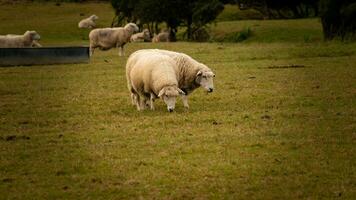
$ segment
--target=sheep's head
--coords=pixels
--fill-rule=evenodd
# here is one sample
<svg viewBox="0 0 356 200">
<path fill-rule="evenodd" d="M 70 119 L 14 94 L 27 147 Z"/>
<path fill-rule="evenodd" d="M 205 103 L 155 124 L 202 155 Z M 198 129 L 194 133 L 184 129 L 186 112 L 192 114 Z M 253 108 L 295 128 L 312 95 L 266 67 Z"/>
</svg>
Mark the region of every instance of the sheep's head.
<svg viewBox="0 0 356 200">
<path fill-rule="evenodd" d="M 213 79 L 215 76 L 215 75 L 212 71 L 208 70 L 201 70 L 197 72 L 195 81 L 196 81 L 197 85 L 198 84 L 202 87 L 208 92 L 213 92 L 214 88 Z"/>
<path fill-rule="evenodd" d="M 26 31 L 24 35 L 30 37 L 32 41 L 33 40 L 40 40 L 41 37 L 40 36 L 36 31 Z"/>
<path fill-rule="evenodd" d="M 180 95 L 184 95 L 185 93 L 180 89 L 176 86 L 166 86 L 161 89 L 158 95 L 159 99 L 160 98 L 166 103 L 168 111 L 171 112 L 175 109 L 176 98 Z"/>
<path fill-rule="evenodd" d="M 138 26 L 134 23 L 129 23 L 125 25 L 124 28 L 125 29 L 132 33 L 132 34 L 138 32 L 139 30 Z"/>
<path fill-rule="evenodd" d="M 90 18 L 90 19 L 94 21 L 98 19 L 99 19 L 99 17 L 95 15 L 91 15 Z"/>
<path fill-rule="evenodd" d="M 148 29 L 144 29 L 143 31 L 144 39 L 145 41 L 149 41 L 150 39 L 150 33 Z"/>
</svg>

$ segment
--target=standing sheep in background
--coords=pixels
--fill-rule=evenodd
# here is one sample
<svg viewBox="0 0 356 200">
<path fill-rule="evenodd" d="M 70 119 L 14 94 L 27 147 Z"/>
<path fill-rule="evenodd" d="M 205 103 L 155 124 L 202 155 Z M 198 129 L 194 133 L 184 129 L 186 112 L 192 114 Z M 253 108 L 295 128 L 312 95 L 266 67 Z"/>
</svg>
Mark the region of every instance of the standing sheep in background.
<svg viewBox="0 0 356 200">
<path fill-rule="evenodd" d="M 189 108 L 188 99 L 188 95 L 196 89 L 200 87 L 204 88 L 208 93 L 213 92 L 214 88 L 213 79 L 215 75 L 210 68 L 203 64 L 198 62 L 189 56 L 185 54 L 166 50 L 154 49 L 147 49 L 143 50 L 140 50 L 136 53 L 154 52 L 158 54 L 166 55 L 167 56 L 174 60 L 175 68 L 174 68 L 178 78 L 178 86 L 185 94 L 181 96 L 185 108 L 187 109 Z"/>
<path fill-rule="evenodd" d="M 131 36 L 130 41 L 133 42 L 146 42 L 151 40 L 150 35 L 150 33 L 148 29 L 144 29 L 142 32 L 138 33 L 135 34 Z"/>
<path fill-rule="evenodd" d="M 169 32 L 162 32 L 157 35 L 155 33 L 153 38 L 152 41 L 153 42 L 155 43 L 160 42 L 170 42 L 170 36 Z"/>
<path fill-rule="evenodd" d="M 146 102 L 149 100 L 151 109 L 154 110 L 153 102 L 156 97 L 161 98 L 166 103 L 168 111 L 171 112 L 174 110 L 177 96 L 185 94 L 182 90 L 178 88 L 178 78 L 174 68 L 174 60 L 168 56 L 151 51 L 137 51 L 129 56 L 126 66 L 126 75 L 128 87 L 131 94 L 132 102 L 136 105 L 138 110 L 144 110 L 146 106 Z"/>
<path fill-rule="evenodd" d="M 125 27 L 111 28 L 100 28 L 92 30 L 89 34 L 90 46 L 90 55 L 93 55 L 95 48 L 99 48 L 101 50 L 108 50 L 115 47 L 119 48 L 119 56 L 123 56 L 124 54 L 124 45 L 129 42 L 130 42 L 130 38 L 133 34 L 139 30 L 139 29 L 136 24 L 132 23 L 128 23 Z"/>
<path fill-rule="evenodd" d="M 18 48 L 29 47 L 33 47 L 33 45 L 40 45 L 36 41 L 40 40 L 40 35 L 35 31 L 27 31 L 22 35 L 13 35 L 11 34 L 3 36 L 0 36 L 0 47 L 5 48 Z"/>
<path fill-rule="evenodd" d="M 78 27 L 81 28 L 86 28 L 91 29 L 96 27 L 96 25 L 95 21 L 100 18 L 97 17 L 99 16 L 93 15 L 91 15 L 91 16 L 82 20 L 78 23 Z"/>
<path fill-rule="evenodd" d="M 39 40 L 33 40 L 31 45 L 29 46 L 32 47 L 42 47 L 42 45 L 37 41 Z M 5 35 L 8 37 L 14 37 L 21 36 L 23 35 L 10 34 Z"/>
</svg>

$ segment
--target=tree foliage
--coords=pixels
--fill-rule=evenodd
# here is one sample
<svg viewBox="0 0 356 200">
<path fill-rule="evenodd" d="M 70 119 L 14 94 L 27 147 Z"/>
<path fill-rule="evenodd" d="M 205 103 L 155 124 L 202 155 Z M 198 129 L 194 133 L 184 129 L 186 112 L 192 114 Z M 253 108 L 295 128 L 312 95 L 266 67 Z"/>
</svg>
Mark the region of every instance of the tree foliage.
<svg viewBox="0 0 356 200">
<path fill-rule="evenodd" d="M 317 16 L 319 11 L 318 4 L 319 0 L 236 0 L 240 8 L 243 9 L 252 8 L 259 11 L 263 14 L 269 18 L 296 18 L 307 17 L 312 15 Z"/>
<path fill-rule="evenodd" d="M 324 37 L 327 41 L 336 37 L 340 37 L 343 41 L 346 37 L 347 38 L 355 37 L 356 33 L 356 4 L 355 0 L 321 0 L 320 6 L 321 10 L 321 20 L 323 28 Z"/>
<path fill-rule="evenodd" d="M 178 27 L 182 26 L 187 28 L 186 35 L 188 39 L 192 39 L 193 34 L 209 23 L 212 22 L 223 9 L 224 7 L 222 2 L 218 0 L 111 0 L 111 3 L 116 12 L 116 25 L 121 25 L 127 22 L 135 22 L 142 26 L 145 25 L 149 28 L 151 32 L 159 32 L 158 27 L 158 23 L 165 23 L 171 32 L 172 40 L 173 40 Z"/>
</svg>

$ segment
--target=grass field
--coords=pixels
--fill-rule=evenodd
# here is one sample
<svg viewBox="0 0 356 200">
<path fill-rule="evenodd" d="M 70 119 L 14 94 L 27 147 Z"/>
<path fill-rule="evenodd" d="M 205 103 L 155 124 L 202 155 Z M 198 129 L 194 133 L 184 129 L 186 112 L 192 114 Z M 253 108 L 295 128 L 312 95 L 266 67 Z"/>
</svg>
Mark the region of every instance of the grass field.
<svg viewBox="0 0 356 200">
<path fill-rule="evenodd" d="M 89 64 L 81 64 L 0 68 L 0 199 L 322 199 L 355 199 L 356 195 L 356 116 L 356 43 L 323 42 L 318 39 L 307 42 L 284 32 L 277 32 L 269 37 L 286 38 L 280 42 L 274 39 L 264 42 L 257 28 L 251 40 L 239 44 L 225 43 L 192 43 L 182 42 L 166 44 L 127 44 L 125 57 L 117 57 L 117 50 L 95 53 Z M 211 67 L 216 74 L 215 92 L 208 95 L 199 89 L 190 96 L 190 110 L 185 112 L 180 100 L 174 113 L 168 113 L 162 101 L 156 101 L 156 110 L 139 112 L 131 105 L 124 74 L 127 55 L 141 48 L 159 48 L 184 52 Z M 87 44 L 85 38 L 79 37 L 85 32 L 76 29 L 76 22 L 80 17 L 78 12 L 101 12 L 104 19 L 111 19 L 110 7 L 104 4 L 91 4 L 87 7 L 79 4 L 61 4 L 66 9 L 57 26 L 41 23 L 47 19 L 54 19 L 57 8 L 50 4 L 44 4 L 44 9 L 37 4 L 30 4 L 21 13 L 22 17 L 10 18 L 10 14 L 23 5 L 4 6 L 0 18 L 4 23 L 0 23 L 0 32 L 23 32 L 26 28 L 23 19 L 31 15 L 32 6 L 45 10 L 50 7 L 52 12 L 43 13 L 43 19 L 29 19 L 28 24 L 43 35 L 43 45 Z M 304 21 L 239 21 L 235 24 L 260 23 L 260 30 L 268 31 L 282 27 L 288 32 L 288 22 L 299 24 L 300 29 L 321 36 L 316 18 Z M 223 32 L 228 22 L 217 23 L 216 32 Z"/>
</svg>

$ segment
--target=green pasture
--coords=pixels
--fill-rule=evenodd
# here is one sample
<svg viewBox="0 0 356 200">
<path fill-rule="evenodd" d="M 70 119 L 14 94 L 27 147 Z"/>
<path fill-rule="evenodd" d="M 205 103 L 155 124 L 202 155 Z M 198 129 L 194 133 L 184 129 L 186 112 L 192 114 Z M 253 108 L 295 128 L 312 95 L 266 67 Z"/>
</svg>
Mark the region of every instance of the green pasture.
<svg viewBox="0 0 356 200">
<path fill-rule="evenodd" d="M 241 43 L 130 43 L 125 46 L 125 57 L 119 57 L 116 48 L 109 51 L 96 51 L 89 64 L 83 64 L 4 67 L 0 68 L 0 199 L 264 199 L 356 199 L 356 87 L 356 43 L 323 42 L 320 25 L 317 19 L 300 20 L 224 21 L 210 27 L 213 33 L 219 35 L 245 27 L 251 27 L 253 31 L 251 38 Z M 156 110 L 139 112 L 131 104 L 125 77 L 125 64 L 128 56 L 137 49 L 157 48 L 183 52 L 208 65 L 216 74 L 214 92 L 207 95 L 201 88 L 190 95 L 190 111 L 185 111 L 179 99 L 174 113 L 168 113 L 162 100 L 156 100 Z M 99 17 L 99 26 L 109 25 L 114 14 L 108 4 L 62 4 L 56 7 L 54 3 L 36 4 L 0 5 L 0 34 L 21 33 L 28 29 L 36 29 L 42 36 L 42 45 L 87 45 L 87 30 L 79 30 L 76 26 L 82 12 L 87 16 L 95 12 Z M 311 39 L 305 41 L 305 34 Z"/>
</svg>

